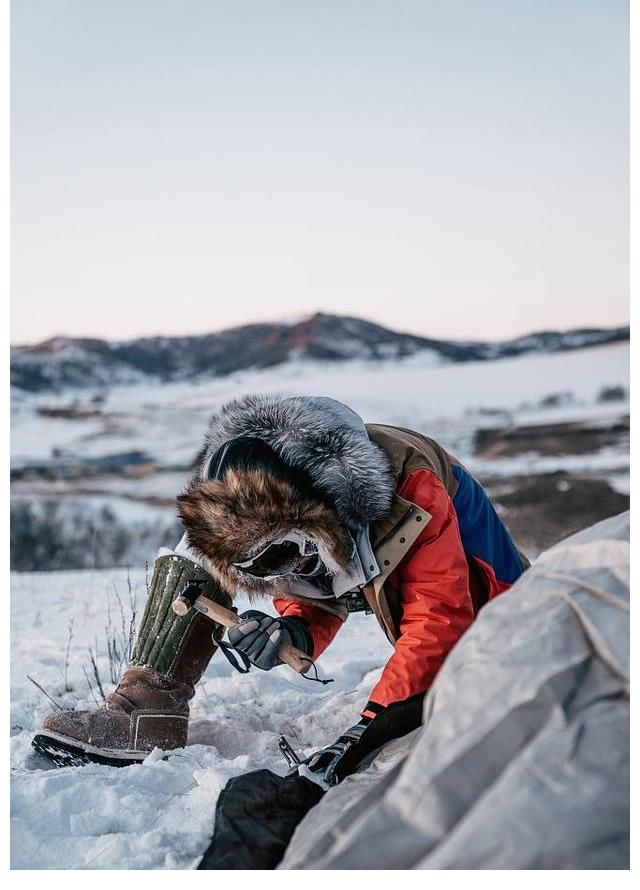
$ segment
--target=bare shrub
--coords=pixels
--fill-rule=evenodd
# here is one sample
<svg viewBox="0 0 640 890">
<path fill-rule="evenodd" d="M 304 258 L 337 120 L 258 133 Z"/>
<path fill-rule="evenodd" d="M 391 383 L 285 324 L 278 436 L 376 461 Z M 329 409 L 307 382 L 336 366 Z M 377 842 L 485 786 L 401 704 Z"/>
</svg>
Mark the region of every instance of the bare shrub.
<svg viewBox="0 0 640 890">
<path fill-rule="evenodd" d="M 104 679 L 100 667 L 101 645 L 96 637 L 93 647 L 88 647 L 88 661 L 81 666 L 91 698 L 97 707 L 106 702 L 107 694 L 104 689 L 110 684 L 115 687 L 133 655 L 137 630 L 137 591 L 131 580 L 130 571 L 126 572 L 127 597 L 125 603 L 114 584 L 113 591 L 117 608 L 114 609 L 112 600 L 107 590 L 107 620 L 104 630 L 104 645 L 108 661 L 108 676 Z M 51 703 L 56 709 L 62 709 L 60 702 L 65 695 L 73 691 L 73 687 L 69 682 L 69 669 L 74 637 L 74 619 L 69 620 L 67 640 L 62 670 L 63 682 L 62 692 L 52 695 L 39 683 L 27 674 L 27 677 Z"/>
<path fill-rule="evenodd" d="M 57 710 L 62 710 L 62 706 L 50 695 L 44 687 L 29 675 L 27 674 L 27 678 L 51 703 Z"/>
<path fill-rule="evenodd" d="M 68 693 L 72 691 L 72 689 L 68 681 L 68 673 L 71 643 L 73 639 L 73 634 L 74 618 L 72 618 L 69 623 L 68 628 L 68 632 L 67 643 L 65 653 L 64 669 L 63 673 L 64 679 L 64 693 Z"/>
</svg>

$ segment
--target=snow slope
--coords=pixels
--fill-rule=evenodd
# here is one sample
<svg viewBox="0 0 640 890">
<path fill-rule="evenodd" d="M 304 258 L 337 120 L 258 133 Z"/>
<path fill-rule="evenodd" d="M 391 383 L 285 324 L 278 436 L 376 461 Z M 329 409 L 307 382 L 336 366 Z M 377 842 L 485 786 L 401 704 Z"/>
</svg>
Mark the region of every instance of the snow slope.
<svg viewBox="0 0 640 890">
<path fill-rule="evenodd" d="M 391 650 L 373 616 L 352 615 L 318 665 L 320 676 L 335 678 L 327 687 L 301 678 L 283 666 L 268 673 L 255 670 L 245 676 L 236 673 L 219 652 L 214 657 L 193 701 L 189 746 L 163 761 L 152 755 L 143 764 L 124 768 L 90 765 L 79 768 L 53 769 L 30 748 L 30 739 L 52 706 L 27 679 L 28 674 L 67 706 L 88 707 L 93 705 L 82 667 L 89 668 L 88 646 L 98 642 L 98 665 L 104 680 L 109 675 L 104 630 L 108 608 L 118 616 L 116 593 L 127 603 L 127 570 L 20 574 L 12 575 L 11 724 L 11 863 L 13 868 L 128 868 L 194 868 L 212 835 L 214 809 L 219 792 L 231 776 L 264 766 L 284 775 L 287 766 L 276 748 L 279 734 L 284 733 L 298 751 L 306 753 L 331 742 L 356 720 Z M 69 621 L 74 618 L 68 673 L 71 692 L 61 696 Z M 145 595 L 144 571 L 130 575 L 140 614 Z M 264 601 L 264 611 L 272 611 L 270 601 Z"/>
</svg>

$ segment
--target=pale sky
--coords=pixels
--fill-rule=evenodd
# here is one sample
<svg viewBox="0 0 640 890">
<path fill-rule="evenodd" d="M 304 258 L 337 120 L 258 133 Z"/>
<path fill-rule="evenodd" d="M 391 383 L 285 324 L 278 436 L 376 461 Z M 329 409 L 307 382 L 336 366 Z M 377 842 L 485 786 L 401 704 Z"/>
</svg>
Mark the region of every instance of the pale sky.
<svg viewBox="0 0 640 890">
<path fill-rule="evenodd" d="M 623 0 L 136 0 L 14 0 L 12 7 L 12 343 L 31 342 L 59 334 L 125 338 L 141 335 L 199 333 L 253 321 L 302 315 L 318 310 L 355 315 L 432 337 L 499 339 L 536 329 L 621 324 L 628 322 L 628 8 Z"/>
</svg>

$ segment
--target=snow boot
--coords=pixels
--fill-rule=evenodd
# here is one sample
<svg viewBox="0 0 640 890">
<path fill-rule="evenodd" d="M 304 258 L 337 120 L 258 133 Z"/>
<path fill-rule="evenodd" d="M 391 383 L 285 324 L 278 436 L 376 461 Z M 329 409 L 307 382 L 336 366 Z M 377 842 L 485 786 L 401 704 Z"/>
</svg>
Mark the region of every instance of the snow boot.
<svg viewBox="0 0 640 890">
<path fill-rule="evenodd" d="M 91 761 L 116 765 L 128 765 L 142 761 L 155 748 L 169 750 L 184 747 L 187 741 L 189 702 L 195 692 L 195 685 L 204 672 L 225 629 L 192 608 L 182 617 L 173 613 L 172 604 L 190 582 L 204 582 L 200 589 L 202 594 L 228 608 L 232 605 L 230 598 L 201 566 L 182 556 L 173 554 L 157 558 L 146 605 L 132 659 L 115 690 L 108 696 L 105 707 L 84 711 L 66 710 L 56 711 L 45 719 L 42 730 L 33 738 L 33 747 L 60 766 Z"/>
</svg>

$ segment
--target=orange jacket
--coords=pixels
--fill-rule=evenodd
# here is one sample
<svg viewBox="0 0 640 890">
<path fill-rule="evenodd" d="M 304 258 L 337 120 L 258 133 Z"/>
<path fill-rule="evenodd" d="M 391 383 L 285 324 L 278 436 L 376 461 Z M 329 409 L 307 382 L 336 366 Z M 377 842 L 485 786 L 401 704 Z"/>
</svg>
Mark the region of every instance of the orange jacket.
<svg viewBox="0 0 640 890">
<path fill-rule="evenodd" d="M 426 692 L 450 650 L 475 618 L 472 591 L 474 580 L 469 577 L 469 567 L 461 539 L 456 511 L 446 489 L 434 472 L 428 469 L 416 469 L 405 477 L 398 491 L 400 496 L 429 512 L 432 518 L 394 573 L 393 586 L 400 591 L 401 603 L 400 635 L 395 644 L 395 649 L 371 695 L 363 716 L 373 717 L 381 708 Z M 342 624 L 341 619 L 308 602 L 274 599 L 275 607 L 282 616 L 304 618 L 314 644 L 314 658 L 318 657 L 330 643 Z M 508 584 L 500 584 L 492 595 L 508 588 Z"/>
</svg>

